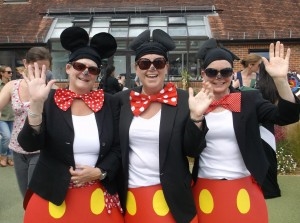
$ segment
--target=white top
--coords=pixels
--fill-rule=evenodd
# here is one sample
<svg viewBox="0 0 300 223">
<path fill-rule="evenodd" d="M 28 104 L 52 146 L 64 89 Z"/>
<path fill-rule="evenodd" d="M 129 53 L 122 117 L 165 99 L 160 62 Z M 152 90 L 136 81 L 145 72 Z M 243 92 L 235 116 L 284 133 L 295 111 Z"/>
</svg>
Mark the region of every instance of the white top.
<svg viewBox="0 0 300 223">
<path fill-rule="evenodd" d="M 17 153 L 24 154 L 31 154 L 38 153 L 41 151 L 27 152 L 18 144 L 17 138 L 24 125 L 26 119 L 30 104 L 29 101 L 22 101 L 20 97 L 20 89 L 21 83 L 23 79 L 19 79 L 17 80 L 13 80 L 12 83 L 12 90 L 11 101 L 12 107 L 14 114 L 14 119 L 12 132 L 10 141 L 9 146 L 10 149 Z"/>
<path fill-rule="evenodd" d="M 207 146 L 200 155 L 198 177 L 202 178 L 215 179 L 236 179 L 251 175 L 247 169 L 244 162 L 237 143 L 236 136 L 233 127 L 232 111 L 226 110 L 221 112 L 211 112 L 206 115 L 206 120 L 209 131 L 207 132 L 206 139 Z"/>
<path fill-rule="evenodd" d="M 96 121 L 94 112 L 92 114 L 84 116 L 78 116 L 72 115 L 74 130 L 75 134 L 73 148 L 75 163 L 77 165 L 86 165 L 94 167 L 97 161 L 100 150 L 100 146 L 99 135 Z"/>
<path fill-rule="evenodd" d="M 133 118 L 130 128 L 129 133 L 129 145 L 130 149 L 129 154 L 129 188 L 134 188 L 142 186 L 147 186 L 160 184 L 159 171 L 159 133 L 161 114 L 160 110 L 156 115 L 149 119 L 145 119 L 139 116 Z"/>
</svg>

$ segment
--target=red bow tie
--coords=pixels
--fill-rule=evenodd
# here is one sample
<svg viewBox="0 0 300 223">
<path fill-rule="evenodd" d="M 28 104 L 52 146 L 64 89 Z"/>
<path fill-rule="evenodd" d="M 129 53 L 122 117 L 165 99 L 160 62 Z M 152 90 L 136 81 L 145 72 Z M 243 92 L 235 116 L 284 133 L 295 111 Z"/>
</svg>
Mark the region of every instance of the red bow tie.
<svg viewBox="0 0 300 223">
<path fill-rule="evenodd" d="M 240 92 L 238 93 L 231 93 L 225 96 L 219 100 L 213 101 L 210 105 L 208 109 L 207 109 L 205 113 L 207 114 L 208 113 L 215 109 L 215 108 L 220 106 L 228 110 L 235 112 L 240 112 L 241 108 L 241 94 Z"/>
<path fill-rule="evenodd" d="M 96 112 L 100 110 L 102 108 L 104 100 L 104 94 L 102 89 L 100 89 L 96 91 L 92 91 L 86 94 L 84 94 L 80 95 L 75 93 L 68 89 L 57 89 L 54 96 L 55 101 L 57 106 L 64 111 L 65 111 L 70 107 L 72 103 L 74 98 L 82 99 L 89 108 Z"/>
<path fill-rule="evenodd" d="M 147 95 L 143 94 L 133 91 L 130 92 L 131 109 L 134 115 L 137 116 L 139 115 L 147 109 L 151 103 L 152 102 L 158 102 L 168 104 L 174 106 L 178 105 L 177 104 L 177 91 L 175 85 L 172 83 L 168 83 L 158 94 L 154 95 Z"/>
</svg>

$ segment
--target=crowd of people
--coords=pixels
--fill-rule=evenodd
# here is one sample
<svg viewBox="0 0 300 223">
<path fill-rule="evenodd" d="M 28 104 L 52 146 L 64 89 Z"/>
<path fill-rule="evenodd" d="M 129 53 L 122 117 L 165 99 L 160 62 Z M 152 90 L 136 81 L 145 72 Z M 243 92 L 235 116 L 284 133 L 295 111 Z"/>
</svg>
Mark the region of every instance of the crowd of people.
<svg viewBox="0 0 300 223">
<path fill-rule="evenodd" d="M 169 69 L 169 52 L 175 49 L 175 43 L 167 33 L 159 29 L 144 31 L 129 44 L 135 55 L 134 66 L 137 84 L 132 88 L 125 88 L 126 75 L 116 74 L 114 64 L 106 66 L 105 74 L 101 74 L 101 61 L 114 55 L 118 44 L 110 33 L 98 33 L 91 38 L 84 28 L 70 27 L 63 31 L 60 37 L 61 45 L 70 53 L 65 69 L 69 81 L 66 88 L 57 88 L 54 79 L 49 78 L 52 60 L 50 52 L 45 47 L 32 47 L 25 56 L 21 79 L 11 80 L 12 69 L 7 66 L 1 66 L 0 105 L 1 166 L 14 165 L 17 181 L 24 200 L 24 222 L 70 222 L 163 223 L 176 223 L 255 222 L 268 223 L 268 214 L 265 199 L 281 196 L 277 175 L 276 144 L 274 136 L 274 126 L 291 124 L 299 121 L 300 101 L 292 92 L 287 79 L 291 49 L 285 50 L 283 44 L 278 41 L 269 45 L 269 59 L 251 53 L 240 61 L 244 70 L 235 73 L 233 65 L 238 56 L 222 46 L 214 39 L 207 40 L 200 47 L 197 56 L 201 66 L 202 88 L 196 92 L 190 87 L 188 91 L 177 88 L 173 83 L 164 81 Z M 94 88 L 100 74 L 102 78 L 99 87 Z M 188 157 L 195 158 L 191 164 Z"/>
</svg>

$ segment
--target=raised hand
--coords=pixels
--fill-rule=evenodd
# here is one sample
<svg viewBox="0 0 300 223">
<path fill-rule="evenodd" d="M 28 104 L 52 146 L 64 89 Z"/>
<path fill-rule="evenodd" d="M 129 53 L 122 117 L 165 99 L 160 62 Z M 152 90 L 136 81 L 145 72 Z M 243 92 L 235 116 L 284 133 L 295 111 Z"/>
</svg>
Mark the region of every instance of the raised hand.
<svg viewBox="0 0 300 223">
<path fill-rule="evenodd" d="M 203 81 L 201 90 L 195 95 L 194 94 L 194 90 L 191 88 L 189 88 L 189 101 L 190 117 L 196 120 L 200 120 L 203 115 L 213 100 L 214 98 L 213 90 L 211 84 L 208 82 Z"/>
<path fill-rule="evenodd" d="M 266 71 L 268 72 L 273 79 L 276 78 L 282 78 L 287 79 L 287 75 L 289 67 L 290 49 L 291 48 L 288 48 L 285 55 L 284 49 L 284 45 L 278 41 L 277 41 L 275 47 L 273 42 L 272 44 L 271 42 L 269 49 L 269 62 L 266 58 L 262 57 L 265 67 Z"/>
<path fill-rule="evenodd" d="M 24 75 L 24 79 L 26 82 L 28 86 L 30 98 L 30 101 L 43 103 L 47 98 L 51 88 L 55 81 L 56 80 L 50 80 L 46 86 L 46 67 L 47 66 L 43 65 L 41 71 L 39 68 L 38 64 L 34 62 L 34 65 L 29 65 L 27 69 L 28 69 L 28 73 L 26 77 L 26 75 Z"/>
<path fill-rule="evenodd" d="M 281 98 L 294 103 L 295 102 L 295 98 L 291 90 L 290 86 L 288 82 L 287 75 L 289 67 L 290 49 L 288 48 L 285 56 L 284 49 L 284 45 L 277 41 L 274 49 L 274 43 L 270 43 L 269 54 L 269 62 L 266 58 L 262 57 L 265 67 L 266 70 L 273 79 L 276 86 L 278 92 Z"/>
</svg>

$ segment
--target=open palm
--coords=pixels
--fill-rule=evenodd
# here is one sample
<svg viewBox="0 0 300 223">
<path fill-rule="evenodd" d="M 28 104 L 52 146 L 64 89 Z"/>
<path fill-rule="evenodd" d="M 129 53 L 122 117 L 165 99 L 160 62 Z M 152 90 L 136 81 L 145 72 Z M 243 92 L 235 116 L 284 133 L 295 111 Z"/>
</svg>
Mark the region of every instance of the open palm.
<svg viewBox="0 0 300 223">
<path fill-rule="evenodd" d="M 34 63 L 34 65 L 29 65 L 28 68 L 28 75 L 23 77 L 25 80 L 28 86 L 30 98 L 33 101 L 44 102 L 47 98 L 51 88 L 55 81 L 56 80 L 50 80 L 46 86 L 46 69 L 45 65 L 43 65 L 41 71 L 39 68 L 37 63 Z"/>
<path fill-rule="evenodd" d="M 274 43 L 271 43 L 269 49 L 269 62 L 266 58 L 262 57 L 267 72 L 273 77 L 271 78 L 276 78 L 281 77 L 286 79 L 287 75 L 289 67 L 290 49 L 288 48 L 285 56 L 284 53 L 284 45 L 277 41 L 274 47 Z"/>
</svg>

